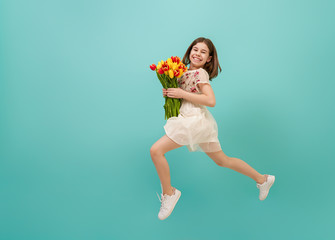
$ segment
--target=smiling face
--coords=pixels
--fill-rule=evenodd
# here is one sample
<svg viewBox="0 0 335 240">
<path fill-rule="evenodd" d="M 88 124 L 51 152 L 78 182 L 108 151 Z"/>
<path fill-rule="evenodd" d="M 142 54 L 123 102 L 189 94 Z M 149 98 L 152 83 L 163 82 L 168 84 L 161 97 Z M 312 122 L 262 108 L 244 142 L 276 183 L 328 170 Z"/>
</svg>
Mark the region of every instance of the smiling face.
<svg viewBox="0 0 335 240">
<path fill-rule="evenodd" d="M 209 55 L 209 49 L 205 43 L 203 42 L 199 42 L 193 46 L 189 56 L 190 61 L 190 65 L 189 70 L 194 70 L 200 68 L 201 68 L 207 63 L 205 62 L 210 62 L 212 57 L 210 56 Z"/>
</svg>

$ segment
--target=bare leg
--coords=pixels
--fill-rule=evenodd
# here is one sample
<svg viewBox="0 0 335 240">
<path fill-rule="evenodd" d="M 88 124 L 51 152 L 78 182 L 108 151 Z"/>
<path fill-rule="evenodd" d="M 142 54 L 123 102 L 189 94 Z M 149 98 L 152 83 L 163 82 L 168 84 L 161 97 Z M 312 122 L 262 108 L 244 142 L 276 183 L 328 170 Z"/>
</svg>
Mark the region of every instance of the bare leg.
<svg viewBox="0 0 335 240">
<path fill-rule="evenodd" d="M 150 154 L 153 162 L 155 166 L 161 182 L 163 190 L 163 194 L 173 195 L 173 188 L 171 185 L 170 172 L 168 163 L 164 155 L 167 152 L 172 150 L 183 146 L 176 143 L 172 140 L 166 135 L 163 136 L 163 137 L 159 139 L 156 143 L 153 144 L 150 150 Z"/>
<path fill-rule="evenodd" d="M 222 149 L 221 151 L 215 152 L 206 152 L 206 153 L 216 164 L 220 166 L 229 168 L 248 176 L 256 181 L 256 182 L 261 184 L 265 182 L 267 178 L 267 174 L 263 175 L 259 173 L 249 165 L 247 163 L 240 159 L 226 156 L 223 152 Z"/>
</svg>

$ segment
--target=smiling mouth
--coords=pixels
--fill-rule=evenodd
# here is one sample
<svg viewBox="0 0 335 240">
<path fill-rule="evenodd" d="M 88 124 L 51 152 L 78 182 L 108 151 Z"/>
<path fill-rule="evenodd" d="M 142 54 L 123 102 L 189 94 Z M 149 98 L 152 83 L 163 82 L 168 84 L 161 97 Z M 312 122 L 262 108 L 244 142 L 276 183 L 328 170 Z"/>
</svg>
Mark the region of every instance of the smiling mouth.
<svg viewBox="0 0 335 240">
<path fill-rule="evenodd" d="M 199 58 L 193 57 L 193 60 L 199 62 L 201 61 Z"/>
</svg>

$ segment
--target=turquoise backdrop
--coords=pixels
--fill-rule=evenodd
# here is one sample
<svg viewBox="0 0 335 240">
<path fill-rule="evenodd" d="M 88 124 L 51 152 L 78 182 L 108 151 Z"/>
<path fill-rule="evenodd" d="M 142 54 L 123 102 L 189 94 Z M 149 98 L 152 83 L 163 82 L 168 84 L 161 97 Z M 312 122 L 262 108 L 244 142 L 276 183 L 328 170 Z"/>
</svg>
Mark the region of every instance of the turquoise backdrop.
<svg viewBox="0 0 335 240">
<path fill-rule="evenodd" d="M 61 0 L 55 1 L 33 0 L 1 0 L 0 8 L 0 240 L 146 239 L 208 240 L 213 239 L 305 239 L 334 239 L 335 194 L 333 184 L 334 160 L 334 106 L 335 2 L 326 0 L 310 1 L 248 1 L 244 0 L 226 1 L 145 1 Z M 183 56 L 190 43 L 198 37 L 210 38 L 216 46 L 222 71 L 212 84 L 216 99 L 216 107 L 208 108 L 218 123 L 220 141 L 224 152 L 229 156 L 242 159 L 262 174 L 273 174 L 277 178 L 266 201 L 259 201 L 255 180 L 227 168 L 218 167 L 205 153 L 192 153 L 184 146 L 165 154 L 170 166 L 172 185 L 181 190 L 182 195 L 172 215 L 162 222 L 157 217 L 160 205 L 156 193 L 161 191 L 159 178 L 149 152 L 151 145 L 165 134 L 162 87 L 149 65 L 172 56 Z"/>
</svg>

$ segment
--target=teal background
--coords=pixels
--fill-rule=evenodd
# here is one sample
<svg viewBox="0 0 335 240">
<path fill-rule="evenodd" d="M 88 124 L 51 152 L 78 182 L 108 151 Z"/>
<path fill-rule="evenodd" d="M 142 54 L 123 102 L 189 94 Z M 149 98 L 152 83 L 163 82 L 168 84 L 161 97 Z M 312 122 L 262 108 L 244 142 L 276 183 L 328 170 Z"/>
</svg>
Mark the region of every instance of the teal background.
<svg viewBox="0 0 335 240">
<path fill-rule="evenodd" d="M 334 19 L 334 1 L 151 1 L 32 1 L 2 0 L 0 6 L 0 237 L 5 240 L 28 239 L 181 239 L 185 240 L 214 239 L 334 239 L 333 227 L 335 218 L 333 178 L 334 166 L 334 44 L 335 38 Z M 242 159 L 261 173 L 276 175 L 276 181 L 265 201 L 259 201 L 255 180 L 230 169 L 219 167 L 204 153 L 190 153 L 185 146 L 166 153 L 170 168 L 172 185 L 181 190 L 182 195 L 172 215 L 162 222 L 157 217 L 160 205 L 156 193 L 161 191 L 159 179 L 149 152 L 151 145 L 165 134 L 162 87 L 149 65 L 172 56 L 182 56 L 193 40 L 201 36 L 210 38 L 216 46 L 222 71 L 212 83 L 217 105 L 213 108 L 208 108 L 218 123 L 220 141 L 224 152 L 229 156 Z"/>
</svg>

